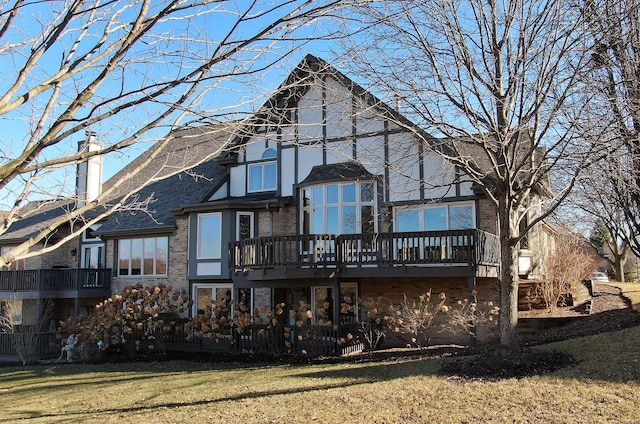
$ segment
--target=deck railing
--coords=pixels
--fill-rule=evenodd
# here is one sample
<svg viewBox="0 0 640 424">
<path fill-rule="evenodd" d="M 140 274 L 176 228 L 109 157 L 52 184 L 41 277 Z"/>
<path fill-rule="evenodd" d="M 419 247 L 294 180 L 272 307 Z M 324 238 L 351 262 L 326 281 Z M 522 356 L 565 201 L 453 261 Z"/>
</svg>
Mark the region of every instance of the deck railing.
<svg viewBox="0 0 640 424">
<path fill-rule="evenodd" d="M 32 291 L 36 292 L 45 291 L 57 291 L 103 289 L 110 289 L 111 273 L 111 269 L 39 269 L 35 270 L 7 271 L 0 271 L 0 291 L 6 291 L 19 292 Z"/>
<path fill-rule="evenodd" d="M 278 236 L 253 238 L 231 243 L 231 267 L 235 269 L 279 267 L 330 266 L 341 267 L 380 265 L 394 266 L 399 265 L 418 265 L 459 263 L 468 264 L 497 264 L 499 257 L 499 245 L 497 236 L 480 230 L 451 230 L 449 231 L 433 231 L 366 234 Z"/>
</svg>

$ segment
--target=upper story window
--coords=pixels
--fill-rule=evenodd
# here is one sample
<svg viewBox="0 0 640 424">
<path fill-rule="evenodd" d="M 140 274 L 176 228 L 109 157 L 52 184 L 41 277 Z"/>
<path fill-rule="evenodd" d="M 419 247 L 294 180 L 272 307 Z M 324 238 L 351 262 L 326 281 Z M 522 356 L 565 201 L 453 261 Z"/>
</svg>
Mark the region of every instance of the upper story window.
<svg viewBox="0 0 640 424">
<path fill-rule="evenodd" d="M 215 213 L 198 214 L 197 235 L 197 259 L 221 259 L 221 250 L 222 214 L 218 212 Z"/>
<path fill-rule="evenodd" d="M 395 230 L 399 232 L 452 230 L 469 229 L 475 228 L 475 217 L 473 203 L 464 203 L 466 204 L 439 205 L 405 208 L 401 208 L 396 211 Z"/>
<path fill-rule="evenodd" d="M 277 154 L 274 149 L 268 149 L 263 153 L 261 162 L 249 165 L 248 171 L 249 173 L 249 191 L 252 192 L 276 190 L 277 186 L 277 161 L 276 163 Z"/>
<path fill-rule="evenodd" d="M 152 237 L 150 238 L 122 239 L 118 241 L 118 276 L 128 277 L 131 276 L 166 276 L 168 271 L 167 267 L 168 249 L 168 237 Z"/>
<path fill-rule="evenodd" d="M 303 189 L 302 198 L 302 228 L 303 234 L 342 234 L 375 233 L 377 226 L 375 215 L 376 195 L 375 182 L 349 182 L 347 183 L 333 183 L 311 186 Z"/>
</svg>

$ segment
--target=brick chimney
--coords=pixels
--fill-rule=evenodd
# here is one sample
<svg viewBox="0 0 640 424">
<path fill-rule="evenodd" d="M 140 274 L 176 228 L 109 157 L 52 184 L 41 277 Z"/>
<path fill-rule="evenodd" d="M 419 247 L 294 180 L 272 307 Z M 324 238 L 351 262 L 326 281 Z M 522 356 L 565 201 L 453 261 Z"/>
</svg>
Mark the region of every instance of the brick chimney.
<svg viewBox="0 0 640 424">
<path fill-rule="evenodd" d="M 102 156 L 98 155 L 82 162 L 77 165 L 76 186 L 76 202 L 79 208 L 93 200 L 101 194 L 102 188 L 102 177 L 103 161 Z M 97 141 L 95 132 L 88 130 L 85 132 L 86 140 L 78 143 L 78 152 L 81 153 L 100 150 L 103 146 Z"/>
</svg>

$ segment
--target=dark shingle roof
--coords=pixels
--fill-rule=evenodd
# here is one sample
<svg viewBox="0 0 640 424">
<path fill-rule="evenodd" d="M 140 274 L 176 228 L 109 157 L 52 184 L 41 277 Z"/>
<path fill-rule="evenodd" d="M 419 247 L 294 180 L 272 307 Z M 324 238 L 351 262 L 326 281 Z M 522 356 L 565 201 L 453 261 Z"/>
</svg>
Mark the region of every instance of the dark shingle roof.
<svg viewBox="0 0 640 424">
<path fill-rule="evenodd" d="M 376 178 L 376 176 L 372 174 L 361 164 L 357 162 L 352 161 L 340 163 L 314 166 L 308 176 L 298 185 L 302 186 L 319 183 L 328 182 L 347 180 L 349 181 L 362 180 L 372 180 Z"/>
<path fill-rule="evenodd" d="M 56 219 L 62 216 L 74 207 L 75 203 L 68 199 L 54 199 L 56 200 L 38 201 L 32 201 L 20 210 L 20 215 L 18 220 L 12 224 L 6 232 L 0 236 L 0 242 L 11 244 L 18 243 L 34 236 L 43 229 L 49 225 Z"/>
<path fill-rule="evenodd" d="M 126 193 L 134 191 L 135 195 L 128 199 L 129 208 L 111 215 L 97 232 L 104 236 L 117 235 L 123 233 L 166 231 L 175 228 L 175 217 L 171 211 L 183 205 L 205 201 L 209 196 L 226 178 L 226 168 L 218 164 L 216 159 L 234 136 L 232 132 L 233 123 L 187 129 L 174 133 L 175 137 L 151 163 L 146 166 L 121 188 L 117 193 Z M 152 147 L 105 183 L 105 189 L 109 187 L 123 175 L 141 166 L 149 157 L 156 147 Z M 138 202 L 144 203 L 151 198 L 145 210 L 136 207 Z M 138 190 L 134 189 L 150 181 L 154 181 Z M 114 196 L 113 201 L 121 196 Z"/>
</svg>

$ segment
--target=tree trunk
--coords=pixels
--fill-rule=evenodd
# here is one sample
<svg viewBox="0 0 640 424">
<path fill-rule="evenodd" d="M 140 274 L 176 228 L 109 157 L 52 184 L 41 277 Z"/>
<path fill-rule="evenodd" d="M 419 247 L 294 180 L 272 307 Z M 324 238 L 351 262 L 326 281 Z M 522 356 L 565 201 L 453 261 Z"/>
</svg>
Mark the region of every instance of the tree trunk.
<svg viewBox="0 0 640 424">
<path fill-rule="evenodd" d="M 616 279 L 620 282 L 624 283 L 625 281 L 624 270 L 625 262 L 626 262 L 622 256 L 616 256 L 615 259 L 614 270 L 616 277 Z"/>
<path fill-rule="evenodd" d="M 518 308 L 518 283 L 519 279 L 518 260 L 518 251 L 516 239 L 514 236 L 517 232 L 517 219 L 510 210 L 506 204 L 501 204 L 498 209 L 501 255 L 501 263 L 499 279 L 500 293 L 500 343 L 503 348 L 509 351 L 517 350 L 519 347 L 519 342 L 516 328 L 518 320 L 517 310 Z"/>
</svg>

